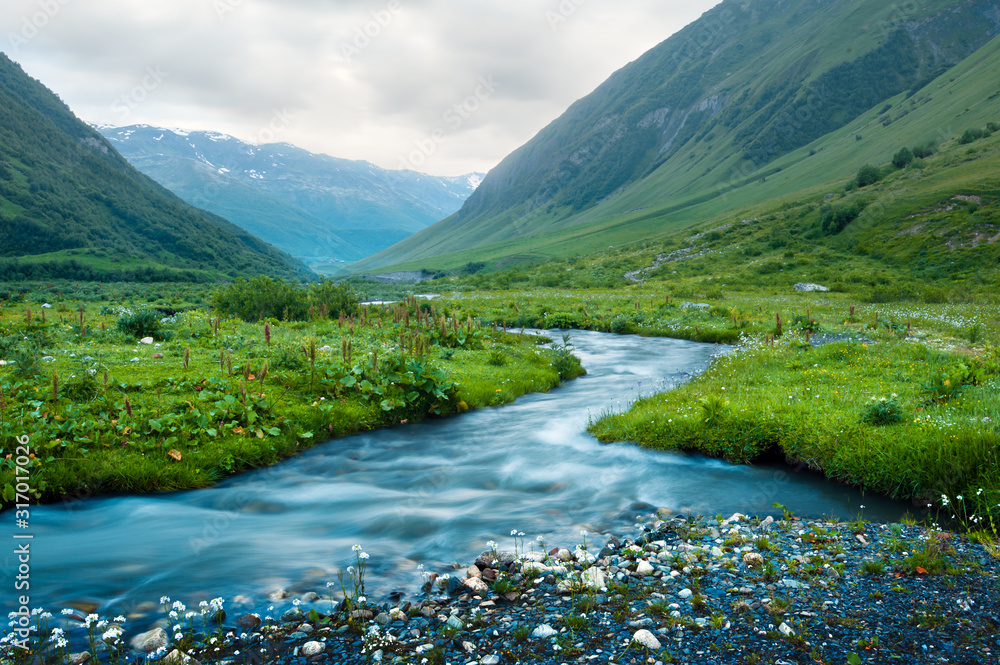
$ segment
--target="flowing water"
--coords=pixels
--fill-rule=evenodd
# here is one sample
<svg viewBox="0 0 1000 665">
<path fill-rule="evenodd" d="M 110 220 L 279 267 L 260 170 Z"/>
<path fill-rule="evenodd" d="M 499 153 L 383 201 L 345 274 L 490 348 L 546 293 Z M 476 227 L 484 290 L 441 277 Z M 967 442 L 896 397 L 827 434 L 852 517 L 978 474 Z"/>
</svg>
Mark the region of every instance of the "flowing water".
<svg viewBox="0 0 1000 665">
<path fill-rule="evenodd" d="M 601 445 L 584 432 L 589 418 L 703 370 L 721 347 L 671 340 L 574 331 L 572 341 L 589 374 L 547 394 L 529 395 L 511 405 L 329 441 L 279 465 L 233 478 L 211 489 L 151 496 L 103 498 L 33 509 L 32 601 L 51 610 L 82 603 L 97 603 L 103 612 L 131 611 L 167 595 L 192 604 L 215 597 L 247 596 L 246 605 L 267 611 L 266 593 L 276 588 L 327 595 L 326 583 L 337 579 L 336 570 L 353 562 L 352 545 L 361 544 L 370 554 L 369 590 L 375 598 L 395 590 L 413 591 L 420 581 L 416 564 L 445 573 L 452 562 L 470 563 L 491 538 L 510 549 L 512 528 L 525 533 L 527 546 L 540 534 L 548 545 L 574 546 L 582 542 L 581 529 L 589 530 L 588 543 L 603 546 L 603 533 L 630 534 L 638 515 L 649 516 L 654 506 L 701 514 L 773 514 L 772 502 L 781 502 L 798 515 L 854 517 L 864 503 L 866 519 L 897 521 L 905 507 L 817 477 L 774 466 L 737 466 L 701 457 L 644 450 L 630 445 Z"/>
</svg>

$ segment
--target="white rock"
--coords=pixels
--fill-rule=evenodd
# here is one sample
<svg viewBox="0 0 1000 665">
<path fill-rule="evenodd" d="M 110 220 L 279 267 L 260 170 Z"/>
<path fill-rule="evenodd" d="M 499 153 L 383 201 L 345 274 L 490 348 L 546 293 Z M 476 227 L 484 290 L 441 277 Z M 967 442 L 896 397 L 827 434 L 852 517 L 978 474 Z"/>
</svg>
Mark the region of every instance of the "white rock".
<svg viewBox="0 0 1000 665">
<path fill-rule="evenodd" d="M 169 640 L 166 632 L 161 628 L 157 627 L 147 632 L 139 634 L 132 638 L 130 643 L 133 648 L 148 654 L 153 652 L 167 645 Z"/>
<path fill-rule="evenodd" d="M 784 636 L 789 637 L 795 635 L 795 631 L 786 623 L 782 622 L 779 627 L 779 632 L 781 632 Z"/>
<path fill-rule="evenodd" d="M 465 626 L 464 622 L 457 616 L 453 615 L 447 619 L 446 625 L 457 630 L 464 630 Z"/>
<path fill-rule="evenodd" d="M 711 550 L 711 555 L 716 558 L 721 557 L 725 554 L 724 553 L 719 547 L 713 547 Z"/>
<path fill-rule="evenodd" d="M 591 589 L 598 590 L 607 586 L 607 579 L 605 574 L 600 568 L 592 567 L 584 571 L 581 576 L 581 582 L 587 587 Z"/>
<path fill-rule="evenodd" d="M 636 573 L 642 576 L 647 576 L 651 575 L 655 572 L 653 566 L 649 562 L 645 560 L 641 560 L 638 564 L 636 569 Z"/>
<path fill-rule="evenodd" d="M 483 596 L 489 593 L 489 587 L 487 583 L 480 578 L 474 577 L 464 579 L 463 585 L 478 595 Z"/>
<path fill-rule="evenodd" d="M 325 646 L 322 642 L 314 641 L 310 641 L 302 646 L 300 652 L 303 656 L 310 657 L 321 654 L 325 650 Z"/>
<path fill-rule="evenodd" d="M 193 658 L 189 655 L 180 651 L 181 650 L 174 649 L 159 661 L 165 665 L 200 665 L 200 662 Z"/>
<path fill-rule="evenodd" d="M 686 588 L 678 592 L 678 596 L 683 599 L 688 599 L 692 597 L 693 593 L 691 589 Z"/>
<path fill-rule="evenodd" d="M 550 568 L 544 564 L 532 561 L 525 561 L 521 566 L 522 572 L 527 575 L 538 575 L 550 572 Z"/>
<path fill-rule="evenodd" d="M 152 337 L 145 337 L 140 340 L 140 343 L 144 344 L 149 345 L 153 344 L 154 340 Z"/>
<path fill-rule="evenodd" d="M 828 292 L 830 289 L 824 286 L 812 283 L 799 283 L 794 285 L 793 289 L 798 292 Z"/>
<path fill-rule="evenodd" d="M 48 303 L 44 303 L 41 307 L 44 309 L 51 309 L 52 307 L 52 305 Z"/>
<path fill-rule="evenodd" d="M 646 648 L 654 651 L 660 649 L 661 645 L 657 638 L 649 631 L 645 629 L 641 629 L 634 634 L 633 640 Z"/>
<path fill-rule="evenodd" d="M 544 552 L 531 551 L 522 555 L 522 559 L 525 561 L 530 561 L 539 563 L 543 563 L 547 560 L 547 556 Z"/>
<path fill-rule="evenodd" d="M 496 654 L 492 654 L 484 657 L 480 660 L 481 665 L 499 665 L 500 661 L 500 657 Z"/>
<path fill-rule="evenodd" d="M 576 549 L 573 554 L 574 558 L 579 562 L 585 565 L 593 564 L 596 560 L 596 556 L 585 550 L 580 549 Z"/>
<path fill-rule="evenodd" d="M 474 652 L 476 648 L 474 644 L 468 641 L 462 641 L 462 649 L 468 653 Z"/>
<path fill-rule="evenodd" d="M 550 637 L 557 634 L 559 632 L 548 624 L 542 624 L 535 628 L 531 634 L 532 637 L 542 639 Z"/>
</svg>

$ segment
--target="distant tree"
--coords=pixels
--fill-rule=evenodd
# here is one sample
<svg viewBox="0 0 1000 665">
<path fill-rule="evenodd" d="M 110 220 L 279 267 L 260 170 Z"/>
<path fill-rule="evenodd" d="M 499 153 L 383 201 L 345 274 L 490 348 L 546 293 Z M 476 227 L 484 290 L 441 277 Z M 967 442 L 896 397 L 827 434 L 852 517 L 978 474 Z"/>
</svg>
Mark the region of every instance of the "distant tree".
<svg viewBox="0 0 1000 665">
<path fill-rule="evenodd" d="M 918 159 L 924 159 L 933 155 L 936 151 L 936 146 L 933 141 L 922 145 L 915 146 L 912 150 L 914 157 Z"/>
<path fill-rule="evenodd" d="M 904 168 L 914 161 L 914 153 L 908 148 L 904 147 L 894 155 L 892 162 L 895 167 L 900 169 Z"/>
<path fill-rule="evenodd" d="M 862 188 L 876 183 L 881 180 L 881 172 L 878 167 L 870 165 L 865 165 L 857 172 L 856 183 L 857 187 Z"/>
</svg>

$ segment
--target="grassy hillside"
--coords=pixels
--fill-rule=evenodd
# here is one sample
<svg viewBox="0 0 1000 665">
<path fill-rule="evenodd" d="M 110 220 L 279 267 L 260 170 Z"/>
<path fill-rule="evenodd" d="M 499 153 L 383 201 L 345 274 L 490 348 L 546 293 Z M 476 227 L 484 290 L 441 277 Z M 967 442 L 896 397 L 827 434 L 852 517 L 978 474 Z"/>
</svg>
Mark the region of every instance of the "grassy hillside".
<svg viewBox="0 0 1000 665">
<path fill-rule="evenodd" d="M 188 205 L 134 169 L 96 132 L 78 120 L 53 93 L 24 73 L 16 64 L 0 53 L 0 280 L 65 278 L 79 280 L 139 280 L 184 281 L 263 273 L 296 278 L 311 274 L 303 264 L 225 220 Z"/>
<path fill-rule="evenodd" d="M 575 254 L 634 240 L 844 176 L 897 143 L 920 137 L 939 141 L 1000 115 L 994 74 L 1000 62 L 993 37 L 1000 28 L 1000 14 L 991 3 L 930 1 L 908 15 L 879 3 L 845 2 L 753 3 L 745 13 L 740 3 L 725 3 L 621 71 L 492 171 L 460 213 L 361 263 L 359 269 L 388 264 L 423 267 L 454 267 L 469 261 L 525 260 Z M 616 126 L 611 139 L 596 140 L 590 134 Z M 626 163 L 630 175 L 612 177 Z M 548 176 L 549 160 L 562 160 Z M 686 102 L 669 101 L 687 90 Z"/>
</svg>

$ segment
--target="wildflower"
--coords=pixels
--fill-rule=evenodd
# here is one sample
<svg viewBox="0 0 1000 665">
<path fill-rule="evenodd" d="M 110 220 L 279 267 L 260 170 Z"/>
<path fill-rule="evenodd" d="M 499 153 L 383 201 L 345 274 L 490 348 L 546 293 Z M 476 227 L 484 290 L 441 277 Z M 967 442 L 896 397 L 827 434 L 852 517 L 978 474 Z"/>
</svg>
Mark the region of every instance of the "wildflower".
<svg viewBox="0 0 1000 665">
<path fill-rule="evenodd" d="M 184 635 L 180 632 L 176 632 L 178 633 L 175 633 L 174 638 L 175 640 L 179 641 L 183 640 Z"/>
<path fill-rule="evenodd" d="M 369 559 L 369 554 L 365 552 L 360 552 L 358 555 L 359 558 L 365 560 Z"/>
<path fill-rule="evenodd" d="M 515 529 L 510 532 L 511 537 L 512 536 L 516 536 L 517 532 L 517 530 Z"/>
<path fill-rule="evenodd" d="M 367 600 L 368 599 L 364 596 L 359 596 L 358 599 L 358 603 L 360 604 L 364 604 Z"/>
<path fill-rule="evenodd" d="M 487 542 L 487 546 L 492 549 L 496 549 L 498 545 L 495 541 L 491 540 Z"/>
<path fill-rule="evenodd" d="M 360 544 L 356 544 L 352 546 L 352 550 L 356 552 L 358 552 L 362 551 L 362 547 Z"/>
<path fill-rule="evenodd" d="M 65 616 L 73 615 L 74 611 L 74 610 L 67 608 L 62 610 L 61 609 L 61 614 Z"/>
<path fill-rule="evenodd" d="M 160 600 L 160 604 L 162 605 L 169 604 L 170 602 L 170 598 L 166 596 L 161 596 Z"/>
<path fill-rule="evenodd" d="M 98 614 L 89 614 L 85 619 L 85 625 L 88 629 L 90 627 L 99 620 Z"/>
<path fill-rule="evenodd" d="M 114 618 L 114 621 L 123 623 L 127 621 L 126 617 L 119 615 Z"/>
</svg>

